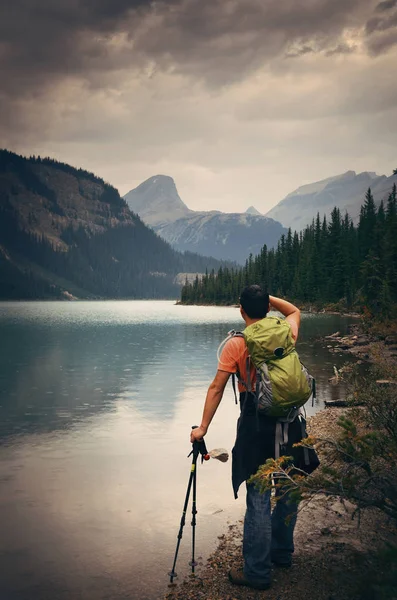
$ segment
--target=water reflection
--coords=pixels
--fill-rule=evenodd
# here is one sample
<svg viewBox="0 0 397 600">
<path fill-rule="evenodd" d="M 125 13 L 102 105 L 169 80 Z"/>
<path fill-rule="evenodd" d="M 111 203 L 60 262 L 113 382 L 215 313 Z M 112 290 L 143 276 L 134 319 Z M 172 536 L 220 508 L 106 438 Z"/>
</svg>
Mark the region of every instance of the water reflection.
<svg viewBox="0 0 397 600">
<path fill-rule="evenodd" d="M 49 303 L 30 303 L 26 315 L 23 310 L 15 315 L 15 305 L 11 305 L 13 313 L 1 321 L 2 343 L 0 374 L 1 438 L 29 431 L 49 431 L 68 428 L 75 422 L 102 411 L 112 412 L 117 398 L 131 402 L 148 415 L 161 413 L 163 419 L 168 420 L 173 418 L 177 394 L 186 386 L 209 381 L 216 367 L 216 349 L 230 327 L 241 328 L 242 322 L 236 309 L 225 309 L 220 313 L 213 309 L 210 322 L 208 312 L 202 324 L 191 318 L 193 313 L 176 313 L 187 307 L 173 307 L 171 303 L 158 303 L 152 319 L 138 312 L 151 303 L 136 303 L 132 321 L 131 312 L 125 313 L 129 318 L 123 320 L 117 312 L 106 313 L 110 321 L 104 322 L 103 307 L 107 303 L 65 304 L 73 307 L 67 319 L 64 311 L 54 311 Z M 303 360 L 318 379 L 318 405 L 322 407 L 324 399 L 336 399 L 345 390 L 327 385 L 334 364 L 339 366 L 346 358 L 331 355 L 315 338 L 336 328 L 345 330 L 346 322 L 337 317 L 322 316 L 306 317 L 303 322 L 299 344 L 299 351 Z M 83 321 L 76 306 L 81 306 L 87 320 Z M 86 311 L 89 304 L 93 305 L 97 311 Z M 165 312 L 164 321 L 159 321 L 160 312 Z M 172 307 L 172 319 L 167 312 Z M 35 320 L 32 306 L 37 310 Z M 44 304 L 48 311 L 42 313 Z"/>
<path fill-rule="evenodd" d="M 9 600 L 82 599 L 160 598 L 172 560 L 189 471 L 189 427 L 200 419 L 206 389 L 216 369 L 216 349 L 228 330 L 243 326 L 237 309 L 178 307 L 169 302 L 93 303 L 18 303 L 0 304 L 1 349 L 0 376 L 1 427 L 0 432 L 0 507 L 1 521 L 0 544 L 0 597 Z M 234 501 L 230 481 L 230 465 L 211 461 L 200 468 L 198 479 L 198 552 L 207 554 L 228 518 L 233 520 L 242 510 L 244 498 Z M 338 330 L 344 332 L 348 321 L 335 317 L 321 316 L 304 318 L 299 349 L 303 360 L 319 380 L 319 402 L 341 392 L 327 383 L 333 364 L 340 365 L 346 358 L 329 354 L 314 338 Z M 208 435 L 208 447 L 224 446 L 230 450 L 233 445 L 237 410 L 229 387 Z M 177 571 L 185 572 L 190 550 L 188 518 Z"/>
</svg>

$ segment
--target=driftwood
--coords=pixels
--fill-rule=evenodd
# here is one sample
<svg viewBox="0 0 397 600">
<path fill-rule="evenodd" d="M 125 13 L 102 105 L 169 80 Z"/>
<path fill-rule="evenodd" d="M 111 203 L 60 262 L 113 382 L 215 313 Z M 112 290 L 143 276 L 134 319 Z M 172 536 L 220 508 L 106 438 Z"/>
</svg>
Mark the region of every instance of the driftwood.
<svg viewBox="0 0 397 600">
<path fill-rule="evenodd" d="M 339 399 L 337 400 L 325 400 L 324 403 L 326 408 L 331 407 L 346 407 L 357 406 L 361 406 L 364 404 L 356 401 L 353 402 L 349 400 L 343 399 Z"/>
<path fill-rule="evenodd" d="M 325 407 L 346 407 L 350 405 L 349 401 L 340 399 L 336 400 L 326 400 L 324 401 Z"/>
</svg>

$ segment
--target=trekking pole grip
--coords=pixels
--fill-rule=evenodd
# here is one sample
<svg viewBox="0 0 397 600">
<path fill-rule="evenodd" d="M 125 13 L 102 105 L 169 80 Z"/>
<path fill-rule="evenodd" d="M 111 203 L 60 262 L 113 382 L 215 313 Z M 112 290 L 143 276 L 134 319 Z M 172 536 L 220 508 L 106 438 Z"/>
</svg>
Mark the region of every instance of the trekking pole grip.
<svg viewBox="0 0 397 600">
<path fill-rule="evenodd" d="M 193 447 L 196 447 L 199 453 L 201 454 L 202 460 L 206 460 L 206 461 L 210 459 L 210 455 L 208 453 L 204 439 L 203 437 L 201 440 L 195 440 L 195 442 L 193 442 Z M 199 426 L 196 425 L 192 426 L 192 430 L 198 428 L 198 427 Z"/>
</svg>

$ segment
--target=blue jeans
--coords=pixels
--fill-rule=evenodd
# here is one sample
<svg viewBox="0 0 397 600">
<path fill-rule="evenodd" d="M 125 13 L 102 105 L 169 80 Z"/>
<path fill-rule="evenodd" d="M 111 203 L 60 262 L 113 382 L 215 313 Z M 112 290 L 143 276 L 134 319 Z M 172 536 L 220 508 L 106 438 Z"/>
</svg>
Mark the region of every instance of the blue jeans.
<svg viewBox="0 0 397 600">
<path fill-rule="evenodd" d="M 249 580 L 261 583 L 270 583 L 271 565 L 272 561 L 279 563 L 289 564 L 294 550 L 293 534 L 297 516 L 297 503 L 288 501 L 288 494 L 278 499 L 272 514 L 270 502 L 270 490 L 262 494 L 250 483 L 247 487 L 247 508 L 244 523 L 243 552 L 245 577 Z"/>
</svg>

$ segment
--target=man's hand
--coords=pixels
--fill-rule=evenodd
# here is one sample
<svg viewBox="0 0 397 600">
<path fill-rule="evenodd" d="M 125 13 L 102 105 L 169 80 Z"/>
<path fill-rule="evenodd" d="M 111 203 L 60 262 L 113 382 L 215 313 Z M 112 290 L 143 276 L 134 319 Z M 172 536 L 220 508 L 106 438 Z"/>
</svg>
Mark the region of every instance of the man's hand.
<svg viewBox="0 0 397 600">
<path fill-rule="evenodd" d="M 191 430 L 190 439 L 191 443 L 194 443 L 194 441 L 201 441 L 204 436 L 206 435 L 207 431 L 208 430 L 201 426 Z"/>
</svg>

